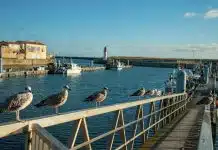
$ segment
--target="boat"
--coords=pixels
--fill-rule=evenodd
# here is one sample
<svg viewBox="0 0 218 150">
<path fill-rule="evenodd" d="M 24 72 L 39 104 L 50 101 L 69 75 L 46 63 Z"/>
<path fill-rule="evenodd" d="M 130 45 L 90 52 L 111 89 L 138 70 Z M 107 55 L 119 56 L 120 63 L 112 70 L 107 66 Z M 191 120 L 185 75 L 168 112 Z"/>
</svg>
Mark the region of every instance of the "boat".
<svg viewBox="0 0 218 150">
<path fill-rule="evenodd" d="M 112 65 L 110 69 L 115 70 L 122 70 L 124 66 L 120 61 L 117 61 L 115 65 Z"/>
<path fill-rule="evenodd" d="M 68 64 L 64 73 L 68 75 L 73 74 L 80 74 L 82 69 L 81 68 L 81 67 L 74 63 L 69 63 L 71 64 Z"/>
</svg>

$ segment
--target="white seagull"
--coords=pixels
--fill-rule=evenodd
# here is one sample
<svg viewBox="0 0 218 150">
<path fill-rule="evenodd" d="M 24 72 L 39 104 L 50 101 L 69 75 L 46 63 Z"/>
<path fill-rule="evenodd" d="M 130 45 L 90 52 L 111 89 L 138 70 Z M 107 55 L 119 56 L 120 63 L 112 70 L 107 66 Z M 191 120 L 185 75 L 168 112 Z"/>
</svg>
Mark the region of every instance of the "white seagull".
<svg viewBox="0 0 218 150">
<path fill-rule="evenodd" d="M 0 113 L 5 112 L 16 112 L 16 120 L 18 121 L 22 121 L 20 120 L 19 111 L 24 109 L 25 108 L 32 102 L 33 96 L 31 89 L 30 85 L 29 87 L 28 85 L 25 89 L 25 91 L 23 92 L 18 93 L 11 96 L 7 98 L 5 102 L 0 104 Z"/>
<path fill-rule="evenodd" d="M 94 93 L 85 99 L 85 101 L 90 102 L 95 101 L 96 103 L 96 108 L 98 104 L 98 102 L 100 107 L 100 103 L 104 101 L 106 99 L 107 95 L 108 88 L 106 87 L 105 86 L 102 90 Z"/>
<path fill-rule="evenodd" d="M 36 106 L 37 108 L 39 107 L 46 106 L 50 106 L 56 109 L 55 110 L 56 114 L 58 114 L 58 107 L 62 106 L 67 101 L 68 97 L 68 90 L 71 90 L 68 85 L 65 85 L 62 90 L 61 92 L 51 95 L 46 98 L 37 104 L 33 106 Z"/>
</svg>

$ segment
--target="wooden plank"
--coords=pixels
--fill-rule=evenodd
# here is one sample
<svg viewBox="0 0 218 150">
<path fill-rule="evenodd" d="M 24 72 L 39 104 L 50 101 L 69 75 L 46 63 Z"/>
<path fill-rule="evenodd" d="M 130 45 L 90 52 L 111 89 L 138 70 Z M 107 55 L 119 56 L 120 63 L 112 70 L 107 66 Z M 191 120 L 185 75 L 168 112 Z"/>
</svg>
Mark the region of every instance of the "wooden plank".
<svg viewBox="0 0 218 150">
<path fill-rule="evenodd" d="M 162 141 L 172 130 L 182 119 L 188 112 L 189 111 L 187 111 L 183 113 L 178 115 L 173 121 L 173 123 L 169 124 L 166 125 L 162 128 L 151 138 L 146 141 L 139 149 L 140 150 L 148 150 L 155 149 L 154 147 Z"/>
<path fill-rule="evenodd" d="M 186 94 L 187 93 L 179 93 L 181 94 L 166 95 L 168 96 L 159 97 L 131 102 L 124 103 L 120 104 L 115 104 L 113 105 L 96 108 L 82 110 L 64 113 L 62 113 L 58 115 L 44 116 L 42 117 L 29 119 L 24 122 L 16 122 L 4 123 L 0 124 L 0 131 L 4 131 L 2 132 L 0 132 L 0 138 L 14 134 L 21 133 L 24 131 L 24 127 L 28 125 L 34 124 L 38 124 L 42 127 L 46 127 L 55 125 L 68 122 L 75 120 L 81 119 L 81 118 L 94 116 L 110 112 L 121 110 L 133 107 L 140 105 L 146 104 L 157 101 L 160 101 L 161 99 L 172 98 L 172 97 Z"/>
</svg>

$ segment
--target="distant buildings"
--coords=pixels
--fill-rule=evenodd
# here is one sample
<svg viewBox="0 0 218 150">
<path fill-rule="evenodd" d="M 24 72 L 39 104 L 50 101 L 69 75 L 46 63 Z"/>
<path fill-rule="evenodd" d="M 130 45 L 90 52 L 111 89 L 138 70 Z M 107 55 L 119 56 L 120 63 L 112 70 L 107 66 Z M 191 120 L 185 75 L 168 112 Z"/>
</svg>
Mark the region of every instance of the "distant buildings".
<svg viewBox="0 0 218 150">
<path fill-rule="evenodd" d="M 47 46 L 44 44 L 40 42 L 28 41 L 21 41 L 11 42 L 1 41 L 0 44 L 0 55 L 2 58 L 25 59 L 46 59 L 47 55 Z"/>
<path fill-rule="evenodd" d="M 104 48 L 104 53 L 103 60 L 105 60 L 106 61 L 108 57 L 106 45 Z"/>
</svg>

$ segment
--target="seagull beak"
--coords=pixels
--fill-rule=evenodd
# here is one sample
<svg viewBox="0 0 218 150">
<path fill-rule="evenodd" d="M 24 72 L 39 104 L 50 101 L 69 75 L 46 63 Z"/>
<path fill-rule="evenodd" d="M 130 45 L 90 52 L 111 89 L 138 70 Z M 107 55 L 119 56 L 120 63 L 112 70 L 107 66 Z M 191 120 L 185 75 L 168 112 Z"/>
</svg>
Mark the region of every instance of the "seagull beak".
<svg viewBox="0 0 218 150">
<path fill-rule="evenodd" d="M 70 91 L 71 91 L 71 88 L 67 89 Z"/>
</svg>

